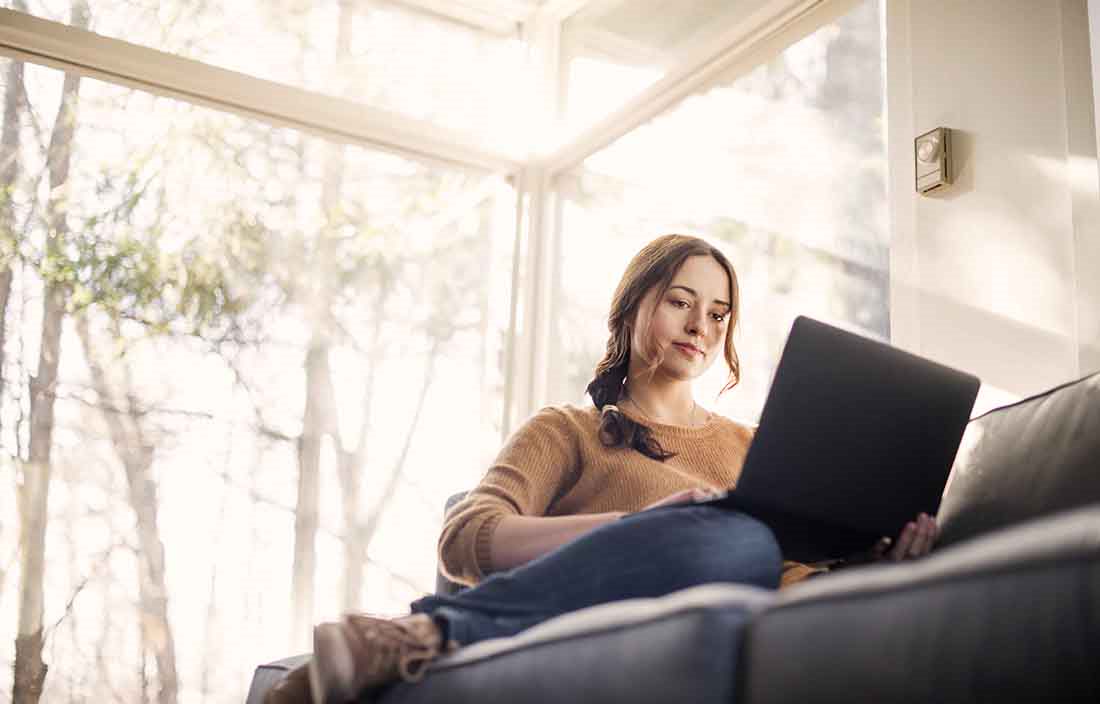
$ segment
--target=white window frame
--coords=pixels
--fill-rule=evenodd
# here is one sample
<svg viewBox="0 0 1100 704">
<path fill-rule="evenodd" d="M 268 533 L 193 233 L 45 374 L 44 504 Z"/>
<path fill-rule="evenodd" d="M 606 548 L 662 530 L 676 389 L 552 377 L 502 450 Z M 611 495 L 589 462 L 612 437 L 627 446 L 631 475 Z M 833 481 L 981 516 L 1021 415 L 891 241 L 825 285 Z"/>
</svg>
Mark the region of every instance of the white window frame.
<svg viewBox="0 0 1100 704">
<path fill-rule="evenodd" d="M 731 76 L 751 71 L 803 37 L 847 13 L 862 0 L 770 0 L 685 57 L 662 78 L 600 122 L 562 140 L 545 154 L 505 154 L 467 135 L 391 111 L 239 73 L 7 9 L 0 9 L 0 55 L 46 66 L 303 131 L 335 141 L 389 151 L 423 161 L 505 175 L 515 184 L 517 204 L 516 239 L 503 420 L 503 434 L 546 402 L 560 221 L 553 184 L 556 177 L 687 97 Z M 500 34 L 512 34 L 514 25 L 529 44 L 542 103 L 537 112 L 545 117 L 533 139 L 547 135 L 558 123 L 562 86 L 560 47 L 562 23 L 594 0 L 546 0 L 527 14 L 524 3 L 507 0 L 389 0 Z"/>
</svg>

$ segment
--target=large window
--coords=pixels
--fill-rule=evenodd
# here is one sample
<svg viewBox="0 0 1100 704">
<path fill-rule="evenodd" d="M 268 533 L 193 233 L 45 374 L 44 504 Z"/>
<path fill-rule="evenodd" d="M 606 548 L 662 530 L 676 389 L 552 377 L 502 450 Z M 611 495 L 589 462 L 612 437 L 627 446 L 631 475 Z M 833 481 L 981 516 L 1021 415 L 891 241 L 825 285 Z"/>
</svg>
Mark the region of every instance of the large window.
<svg viewBox="0 0 1100 704">
<path fill-rule="evenodd" d="M 777 358 L 795 315 L 806 314 L 844 324 L 881 339 L 889 339 L 889 254 L 881 44 L 879 2 L 869 0 L 841 19 L 817 30 L 749 73 L 722 79 L 589 158 L 556 180 L 561 209 L 554 343 L 550 388 L 554 401 L 579 401 L 607 340 L 604 320 L 613 288 L 632 254 L 653 237 L 668 232 L 705 235 L 722 247 L 738 271 L 742 298 L 742 325 L 735 339 L 742 363 L 742 384 L 713 403 L 720 412 L 752 421 L 758 418 Z M 728 372 L 719 361 L 700 383 L 701 398 L 713 399 Z"/>
<path fill-rule="evenodd" d="M 477 27 L 411 8 L 417 3 L 340 1 L 294 2 L 264 0 L 235 0 L 231 2 L 163 2 L 159 0 L 87 0 L 88 13 L 78 13 L 80 3 L 29 0 L 26 11 L 46 19 L 90 28 L 93 32 L 250 75 L 341 97 L 493 140 L 499 148 L 514 148 L 523 134 L 528 101 L 524 100 L 525 53 L 517 23 L 504 20 L 491 27 Z"/>
<path fill-rule="evenodd" d="M 743 384 L 709 406 L 746 421 L 756 418 L 790 320 L 801 312 L 844 323 L 883 339 L 889 335 L 880 1 L 867 0 L 839 19 L 816 19 L 820 6 L 798 18 L 800 39 L 722 48 L 723 36 L 746 38 L 754 21 L 787 33 L 792 2 L 440 0 L 187 2 L 143 0 L 11 0 L 0 24 L 0 52 L 3 103 L 0 167 L 0 461 L 0 516 L 0 552 L 0 632 L 25 634 L 42 625 L 42 659 L 51 665 L 41 701 L 240 702 L 256 664 L 307 650 L 310 625 L 350 608 L 397 614 L 435 585 L 436 547 L 446 496 L 476 485 L 513 420 L 548 402 L 579 401 L 603 347 L 609 296 L 629 257 L 648 240 L 669 230 L 703 235 L 724 247 L 741 275 Z M 626 124 L 609 119 L 667 76 L 684 76 L 730 53 L 743 58 Z M 18 667 L 35 642 L 2 638 L 0 660 Z M 723 384 L 718 365 L 698 389 L 708 402 Z M 0 668 L 0 691 L 11 692 L 13 667 Z M 562 106 L 557 124 L 535 109 Z M 316 102 L 286 110 L 287 95 Z M 548 147 L 560 133 L 571 135 L 570 146 Z"/>
<path fill-rule="evenodd" d="M 564 114 L 567 122 L 574 127 L 592 123 L 627 101 L 665 75 L 681 61 L 725 32 L 749 24 L 754 13 L 767 3 L 763 0 L 742 0 L 738 2 L 723 0 L 681 0 L 671 3 L 660 0 L 636 0 L 629 2 L 614 0 L 592 0 L 564 23 L 561 36 Z"/>
<path fill-rule="evenodd" d="M 77 84 L 56 70 L 24 65 L 25 107 L 10 119 L 20 146 L 4 210 L 3 265 L 13 275 L 5 312 L 4 394 L 0 427 L 5 482 L 0 487 L 0 512 L 18 516 L 16 488 L 40 471 L 32 456 L 43 432 L 52 432 L 44 588 L 45 658 L 52 664 L 44 699 L 138 700 L 144 672 L 171 670 L 189 700 L 238 701 L 255 664 L 309 647 L 291 621 L 313 622 L 352 607 L 397 612 L 434 584 L 436 542 L 446 496 L 476 482 L 500 439 L 511 278 L 515 194 L 502 176 L 426 165 L 384 153 L 346 146 L 84 78 Z M 52 344 L 42 331 L 46 285 L 60 292 L 60 337 Z M 0 549 L 5 569 L 18 549 L 20 532 L 4 520 Z M 52 382 L 40 349 L 56 343 L 61 358 Z M 15 634 L 18 609 L 3 609 L 0 630 Z M 51 383 L 42 403 L 30 400 L 37 382 Z M 14 660 L 11 637 L 0 646 L 5 663 Z M 6 584 L 5 603 L 17 603 L 15 584 Z M 0 688 L 10 692 L 11 667 L 5 667 Z"/>
</svg>

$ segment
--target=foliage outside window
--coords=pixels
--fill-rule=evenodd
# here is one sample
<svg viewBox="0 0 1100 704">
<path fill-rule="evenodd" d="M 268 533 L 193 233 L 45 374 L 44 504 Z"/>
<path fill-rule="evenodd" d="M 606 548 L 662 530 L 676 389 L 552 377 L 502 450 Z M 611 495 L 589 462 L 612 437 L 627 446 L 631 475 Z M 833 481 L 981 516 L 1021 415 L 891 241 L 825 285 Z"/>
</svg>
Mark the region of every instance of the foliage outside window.
<svg viewBox="0 0 1100 704">
<path fill-rule="evenodd" d="M 309 625 L 349 608 L 396 614 L 434 585 L 436 543 L 445 497 L 475 484 L 501 442 L 509 322 L 517 232 L 515 179 L 369 150 L 21 62 L 0 59 L 3 131 L 0 152 L 0 438 L 0 512 L 0 555 L 0 631 L 22 635 L 0 641 L 0 688 L 32 703 L 43 661 L 51 666 L 40 701 L 241 701 L 255 665 L 307 649 Z M 550 400 L 578 401 L 603 345 L 603 314 L 627 257 L 652 236 L 672 230 L 704 234 L 726 247 L 742 277 L 744 384 L 714 406 L 735 417 L 755 417 L 788 322 L 800 311 L 840 320 L 883 338 L 888 330 L 879 4 L 872 0 L 746 76 L 724 79 L 554 179 L 560 212 Z M 531 72 L 521 32 L 477 30 L 391 2 L 294 2 L 190 3 L 107 0 L 12 1 L 6 7 L 238 71 L 379 107 L 509 148 L 528 138 Z M 638 3 L 597 2 L 562 26 L 567 124 L 580 125 L 607 114 L 663 74 L 686 51 L 737 18 L 723 3 L 699 0 L 677 4 L 675 21 L 654 24 Z M 721 387 L 719 368 L 702 384 Z"/>
<path fill-rule="evenodd" d="M 445 497 L 472 483 L 499 443 L 515 195 L 500 176 L 440 168 L 324 140 L 39 67 L 20 66 L 27 99 L 9 119 L 18 140 L 17 168 L 4 200 L 4 380 L 0 438 L 7 481 L 0 490 L 3 515 L 17 516 L 19 500 L 35 511 L 28 488 L 47 462 L 50 472 L 43 588 L 47 701 L 110 699 L 112 691 L 164 701 L 204 693 L 216 701 L 241 701 L 240 687 L 256 664 L 303 648 L 309 624 L 350 607 L 397 611 L 434 582 L 434 545 Z M 9 604 L 18 603 L 17 570 L 8 570 L 20 539 L 17 521 L 5 522 L 0 538 Z M 16 633 L 18 609 L 3 610 L 4 633 Z M 42 334 L 43 306 L 57 333 L 51 341 Z M 59 351 L 57 371 L 50 371 L 41 350 Z M 12 639 L 4 639 L 0 652 L 13 662 Z M 34 455 L 49 432 L 49 456 Z M 16 64 L 0 64 L 9 78 Z"/>
</svg>

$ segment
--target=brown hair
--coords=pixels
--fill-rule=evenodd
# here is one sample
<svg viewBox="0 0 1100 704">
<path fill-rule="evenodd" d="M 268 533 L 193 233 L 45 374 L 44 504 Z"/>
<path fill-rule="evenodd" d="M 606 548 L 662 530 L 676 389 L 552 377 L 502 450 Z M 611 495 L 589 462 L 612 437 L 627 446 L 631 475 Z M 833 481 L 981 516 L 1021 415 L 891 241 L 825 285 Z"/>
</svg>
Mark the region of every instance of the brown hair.
<svg viewBox="0 0 1100 704">
<path fill-rule="evenodd" d="M 731 301 L 728 326 L 725 333 L 724 355 L 730 374 L 721 394 L 737 385 L 740 379 L 740 363 L 733 341 L 733 333 L 739 317 L 739 292 L 737 276 L 731 263 L 720 250 L 700 238 L 670 233 L 657 238 L 641 249 L 629 263 L 615 291 L 608 317 L 609 336 L 605 355 L 596 367 L 595 376 L 585 389 L 601 413 L 599 436 L 602 444 L 609 447 L 632 447 L 648 457 L 662 461 L 676 454 L 665 451 L 646 426 L 627 417 L 614 405 L 619 401 L 629 368 L 632 328 L 642 300 L 650 290 L 656 288 L 658 301 L 662 298 L 682 265 L 689 257 L 702 255 L 711 257 L 725 269 L 729 277 Z M 657 358 L 650 368 L 655 369 L 662 361 Z"/>
</svg>

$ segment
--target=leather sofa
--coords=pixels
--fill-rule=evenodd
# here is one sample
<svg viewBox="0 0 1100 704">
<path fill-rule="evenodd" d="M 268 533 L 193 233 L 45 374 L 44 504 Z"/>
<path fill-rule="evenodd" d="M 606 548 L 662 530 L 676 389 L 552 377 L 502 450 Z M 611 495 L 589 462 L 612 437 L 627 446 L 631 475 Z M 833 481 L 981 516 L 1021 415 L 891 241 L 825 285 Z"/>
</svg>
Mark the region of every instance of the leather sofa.
<svg viewBox="0 0 1100 704">
<path fill-rule="evenodd" d="M 704 585 L 659 598 L 616 602 L 565 615 L 508 638 L 473 644 L 437 661 L 420 684 L 393 684 L 377 699 L 385 704 L 453 703 L 668 702 L 849 702 L 1100 701 L 1100 374 L 1095 374 L 977 417 L 968 424 L 939 513 L 941 539 L 933 553 L 920 561 L 850 568 L 776 592 L 729 584 Z M 269 687 L 308 655 L 259 666 L 248 696 L 247 704 L 258 704 Z"/>
</svg>

